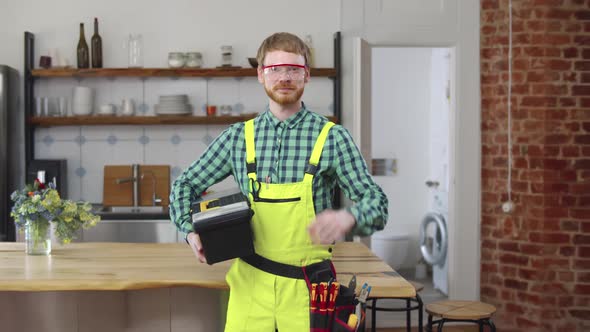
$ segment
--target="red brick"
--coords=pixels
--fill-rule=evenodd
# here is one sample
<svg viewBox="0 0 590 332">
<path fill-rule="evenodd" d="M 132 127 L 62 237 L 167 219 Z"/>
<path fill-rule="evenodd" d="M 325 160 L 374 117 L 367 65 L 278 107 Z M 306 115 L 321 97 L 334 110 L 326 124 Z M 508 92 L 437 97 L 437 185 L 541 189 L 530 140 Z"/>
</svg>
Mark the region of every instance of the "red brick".
<svg viewBox="0 0 590 332">
<path fill-rule="evenodd" d="M 571 221 L 567 220 L 565 221 L 561 221 L 560 224 L 560 229 L 567 232 L 569 231 L 574 232 L 578 232 L 580 228 L 580 223 L 577 221 Z"/>
<path fill-rule="evenodd" d="M 529 283 L 520 281 L 513 279 L 506 279 L 505 278 L 503 286 L 508 288 L 520 290 L 527 290 L 528 286 L 528 284 Z"/>
<path fill-rule="evenodd" d="M 582 219 L 586 219 L 586 220 L 590 219 L 590 208 L 588 209 L 572 209 L 570 210 L 570 214 L 572 218 Z"/>
<path fill-rule="evenodd" d="M 574 138 L 574 143 L 579 144 L 590 144 L 590 135 L 575 135 Z M 586 165 L 586 161 L 584 161 L 580 164 L 582 165 Z M 589 168 L 587 165 L 585 168 Z"/>
<path fill-rule="evenodd" d="M 580 155 L 580 151 L 579 147 L 575 146 L 564 146 L 560 149 L 562 149 L 562 153 L 563 157 L 579 157 Z"/>
<path fill-rule="evenodd" d="M 574 42 L 577 44 L 584 46 L 590 45 L 590 36 L 580 35 L 576 35 L 578 36 L 574 36 Z"/>
<path fill-rule="evenodd" d="M 581 32 L 582 30 L 582 25 L 578 23 L 571 22 L 567 22 L 565 28 L 565 32 Z"/>
<path fill-rule="evenodd" d="M 568 166 L 568 162 L 567 160 L 559 159 L 554 159 L 547 158 L 543 159 L 543 165 L 544 169 L 549 170 L 560 170 L 564 169 Z M 562 144 L 560 143 L 556 143 L 554 142 L 559 142 L 563 140 L 555 137 L 551 137 L 550 141 L 548 138 L 548 144 Z"/>
<path fill-rule="evenodd" d="M 539 107 L 555 107 L 557 103 L 557 98 L 553 97 L 523 97 L 520 106 Z"/>
<path fill-rule="evenodd" d="M 569 257 L 574 256 L 575 252 L 575 248 L 570 246 L 565 246 L 567 247 L 560 247 L 559 252 L 560 256 L 565 257 Z"/>
<path fill-rule="evenodd" d="M 576 273 L 576 281 L 584 283 L 590 283 L 590 272 L 586 272 L 578 271 Z"/>
<path fill-rule="evenodd" d="M 590 169 L 590 159 L 581 159 L 574 161 L 574 169 L 579 170 L 586 169 L 586 170 Z"/>
<path fill-rule="evenodd" d="M 581 83 L 590 83 L 590 73 L 582 73 L 581 76 Z"/>
<path fill-rule="evenodd" d="M 576 61 L 574 64 L 574 70 L 579 71 L 590 71 L 590 61 Z M 590 41 L 590 36 L 588 41 L 589 43 Z"/>
<path fill-rule="evenodd" d="M 590 258 L 590 246 L 580 246 L 576 249 L 578 250 L 577 255 L 578 257 L 583 258 Z"/>
<path fill-rule="evenodd" d="M 563 49 L 563 57 L 566 58 L 574 58 L 578 57 L 578 49 L 572 47 L 570 48 Z"/>
<path fill-rule="evenodd" d="M 574 288 L 575 293 L 580 294 L 590 295 L 590 284 L 588 285 L 577 284 Z"/>
<path fill-rule="evenodd" d="M 565 85 L 545 84 L 536 84 L 532 85 L 533 89 L 532 90 L 534 95 L 554 95 L 559 96 L 566 95 L 569 88 Z"/>
<path fill-rule="evenodd" d="M 590 270 L 590 260 L 576 259 L 578 260 L 574 260 L 573 265 L 573 269 L 578 270 Z"/>
<path fill-rule="evenodd" d="M 495 0 L 482 0 L 481 3 L 481 9 L 484 10 L 495 9 L 499 9 L 499 1 Z"/>
<path fill-rule="evenodd" d="M 558 233 L 544 233 L 532 232 L 528 235 L 530 240 L 535 243 L 541 243 L 564 244 L 569 244 L 571 239 L 570 235 L 566 234 Z"/>
<path fill-rule="evenodd" d="M 582 225 L 582 232 L 586 233 L 590 233 L 590 222 L 583 222 Z M 588 197 L 587 200 L 590 200 L 590 197 Z M 584 205 L 584 202 L 582 202 L 582 205 Z M 588 203 L 590 202 L 585 202 Z"/>
<path fill-rule="evenodd" d="M 590 85 L 576 85 L 572 87 L 572 95 L 577 96 L 590 96 Z"/>
<path fill-rule="evenodd" d="M 590 320 L 590 310 L 577 309 L 575 310 L 569 310 L 569 314 L 573 317 L 584 320 Z"/>
<path fill-rule="evenodd" d="M 583 124 L 582 122 L 582 127 L 584 131 L 590 132 L 590 122 L 584 122 Z"/>
<path fill-rule="evenodd" d="M 590 11 L 576 11 L 574 15 L 576 19 L 581 20 L 590 20 Z"/>
<path fill-rule="evenodd" d="M 582 58 L 586 59 L 590 59 L 590 48 L 585 48 L 584 50 L 583 48 L 582 54 Z"/>
<path fill-rule="evenodd" d="M 573 237 L 573 244 L 576 245 L 590 245 L 590 235 L 575 234 Z"/>
<path fill-rule="evenodd" d="M 540 32 L 545 31 L 545 21 L 537 20 L 526 21 L 526 29 L 534 32 Z"/>
</svg>

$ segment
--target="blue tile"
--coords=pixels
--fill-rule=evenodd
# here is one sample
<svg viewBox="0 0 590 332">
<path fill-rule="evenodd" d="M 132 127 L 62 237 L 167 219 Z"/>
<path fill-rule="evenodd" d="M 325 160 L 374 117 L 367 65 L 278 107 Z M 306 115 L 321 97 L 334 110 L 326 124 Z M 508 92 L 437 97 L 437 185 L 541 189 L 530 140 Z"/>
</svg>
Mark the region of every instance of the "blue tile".
<svg viewBox="0 0 590 332">
<path fill-rule="evenodd" d="M 43 143 L 47 146 L 49 146 L 54 143 L 55 140 L 49 135 L 46 136 L 42 139 Z"/>
<path fill-rule="evenodd" d="M 148 136 L 144 135 L 142 135 L 138 140 L 140 144 L 145 145 L 149 144 L 150 140 L 150 138 Z"/>
<path fill-rule="evenodd" d="M 143 114 L 147 113 L 149 110 L 149 106 L 145 103 L 141 103 L 138 107 L 139 112 Z"/>
<path fill-rule="evenodd" d="M 181 141 L 181 137 L 178 135 L 173 135 L 170 140 L 173 145 L 178 145 Z"/>
<path fill-rule="evenodd" d="M 81 145 L 85 144 L 86 140 L 86 138 L 84 136 L 80 135 L 81 136 L 77 136 L 74 140 L 77 144 L 81 146 Z"/>
<path fill-rule="evenodd" d="M 111 135 L 107 137 L 107 140 L 108 144 L 113 145 L 115 145 L 116 144 L 118 140 L 116 136 L 112 135 Z"/>
<path fill-rule="evenodd" d="M 243 113 L 244 109 L 244 105 L 240 102 L 238 103 L 236 103 L 233 108 L 233 111 L 235 115 L 239 115 Z"/>
<path fill-rule="evenodd" d="M 84 177 L 86 173 L 86 170 L 82 167 L 80 167 L 75 170 L 75 174 L 80 177 Z"/>
<path fill-rule="evenodd" d="M 207 134 L 202 138 L 202 142 L 206 145 L 207 145 L 207 146 L 211 144 L 211 143 L 214 139 L 215 138 L 208 134 Z"/>
<path fill-rule="evenodd" d="M 182 172 L 182 168 L 178 167 L 179 166 L 175 166 L 171 168 L 171 175 L 173 179 L 177 178 Z"/>
</svg>

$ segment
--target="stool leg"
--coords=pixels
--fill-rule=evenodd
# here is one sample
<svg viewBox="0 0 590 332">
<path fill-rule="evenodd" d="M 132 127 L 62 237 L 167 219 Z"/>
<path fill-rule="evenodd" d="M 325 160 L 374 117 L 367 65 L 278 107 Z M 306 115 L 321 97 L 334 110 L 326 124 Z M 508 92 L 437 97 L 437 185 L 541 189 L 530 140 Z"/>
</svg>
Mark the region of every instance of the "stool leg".
<svg viewBox="0 0 590 332">
<path fill-rule="evenodd" d="M 483 332 L 484 331 L 484 327 L 483 320 L 481 320 L 481 319 L 477 321 L 479 329 L 479 332 Z"/>
<path fill-rule="evenodd" d="M 411 301 L 410 299 L 406 299 L 406 328 L 407 332 L 411 332 L 411 311 L 410 309 L 411 305 Z"/>
<path fill-rule="evenodd" d="M 419 332 L 423 332 L 423 303 L 420 296 L 417 293 L 416 295 L 416 299 L 418 303 L 418 311 L 419 309 L 418 318 L 418 330 Z"/>
<path fill-rule="evenodd" d="M 441 318 L 440 322 L 439 320 L 438 328 L 437 332 L 441 332 L 443 330 L 444 324 L 446 320 L 443 318 Z"/>
<path fill-rule="evenodd" d="M 432 315 L 430 314 L 428 314 L 428 319 L 426 328 L 426 332 L 432 332 Z"/>
<path fill-rule="evenodd" d="M 376 314 L 377 310 L 376 307 L 377 299 L 373 299 L 372 301 L 371 316 L 372 320 L 371 325 L 371 330 L 372 332 L 376 332 Z"/>
<path fill-rule="evenodd" d="M 491 319 L 489 319 L 488 318 L 487 323 L 490 327 L 491 328 L 491 332 L 496 332 L 496 328 Z"/>
</svg>

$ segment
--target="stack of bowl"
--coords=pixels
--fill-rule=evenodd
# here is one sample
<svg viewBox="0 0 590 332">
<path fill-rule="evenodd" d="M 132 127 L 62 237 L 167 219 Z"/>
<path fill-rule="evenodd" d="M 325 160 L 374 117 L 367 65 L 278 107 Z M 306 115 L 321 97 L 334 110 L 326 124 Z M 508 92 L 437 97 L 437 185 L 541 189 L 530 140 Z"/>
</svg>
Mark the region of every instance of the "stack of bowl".
<svg viewBox="0 0 590 332">
<path fill-rule="evenodd" d="M 76 86 L 78 87 L 74 87 L 73 94 L 72 113 L 76 115 L 88 115 L 92 113 L 93 105 L 93 92 L 91 88 L 80 86 Z"/>
</svg>

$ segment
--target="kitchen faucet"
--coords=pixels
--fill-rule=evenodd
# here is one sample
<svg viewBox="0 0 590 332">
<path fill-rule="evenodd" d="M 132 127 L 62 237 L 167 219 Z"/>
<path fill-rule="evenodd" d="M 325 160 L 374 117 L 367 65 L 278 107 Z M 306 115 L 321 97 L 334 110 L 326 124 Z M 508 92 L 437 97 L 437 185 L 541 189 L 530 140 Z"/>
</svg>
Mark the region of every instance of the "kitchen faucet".
<svg viewBox="0 0 590 332">
<path fill-rule="evenodd" d="M 146 174 L 150 176 L 152 184 L 152 206 L 156 206 L 156 205 L 161 203 L 162 199 L 157 197 L 156 192 L 156 178 L 153 172 L 149 170 L 145 170 L 147 171 L 143 171 L 141 175 L 141 179 L 143 179 Z"/>
<path fill-rule="evenodd" d="M 139 172 L 139 164 L 132 164 L 132 175 L 131 177 L 123 178 L 119 178 L 115 180 L 117 184 L 120 184 L 129 182 L 133 182 L 133 206 L 134 208 L 138 208 L 139 204 L 138 205 L 139 199 L 139 180 L 138 176 Z"/>
</svg>

